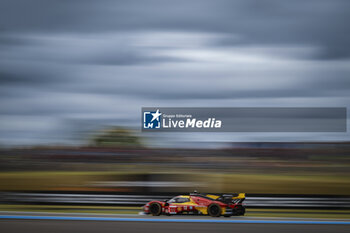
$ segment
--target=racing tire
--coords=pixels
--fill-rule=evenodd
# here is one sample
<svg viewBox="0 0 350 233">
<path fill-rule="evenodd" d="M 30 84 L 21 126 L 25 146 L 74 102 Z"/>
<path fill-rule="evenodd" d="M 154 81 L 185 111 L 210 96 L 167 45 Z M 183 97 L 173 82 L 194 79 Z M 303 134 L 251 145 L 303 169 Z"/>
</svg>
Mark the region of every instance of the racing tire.
<svg viewBox="0 0 350 233">
<path fill-rule="evenodd" d="M 153 216 L 159 216 L 161 214 L 162 210 L 162 208 L 160 204 L 156 202 L 151 204 L 150 203 L 149 210 L 150 214 Z"/>
<path fill-rule="evenodd" d="M 215 203 L 211 204 L 208 207 L 208 214 L 213 217 L 220 217 L 221 215 L 222 210 L 220 206 L 221 205 L 219 205 Z"/>
<path fill-rule="evenodd" d="M 245 207 L 240 206 L 239 205 L 236 209 L 234 214 L 232 215 L 237 216 L 244 216 L 245 212 Z"/>
<path fill-rule="evenodd" d="M 240 216 L 244 216 L 245 212 L 245 207 L 241 207 L 240 214 L 239 213 Z"/>
</svg>

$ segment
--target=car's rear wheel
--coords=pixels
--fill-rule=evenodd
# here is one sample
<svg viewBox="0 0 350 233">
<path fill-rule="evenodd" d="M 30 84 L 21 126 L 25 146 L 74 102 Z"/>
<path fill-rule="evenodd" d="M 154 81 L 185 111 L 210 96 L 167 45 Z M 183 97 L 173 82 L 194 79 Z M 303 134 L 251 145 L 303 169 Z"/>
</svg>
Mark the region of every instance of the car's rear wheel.
<svg viewBox="0 0 350 233">
<path fill-rule="evenodd" d="M 245 212 L 245 207 L 242 207 L 242 205 L 239 209 L 239 214 L 240 216 L 244 216 Z"/>
<path fill-rule="evenodd" d="M 208 207 L 208 214 L 213 217 L 219 217 L 221 214 L 221 208 L 218 204 L 214 203 L 212 205 L 211 203 Z"/>
<path fill-rule="evenodd" d="M 232 215 L 239 216 L 244 216 L 245 212 L 245 207 L 241 206 L 237 206 L 234 211 L 234 214 Z"/>
<path fill-rule="evenodd" d="M 149 212 L 154 216 L 158 216 L 162 213 L 161 212 L 162 209 L 160 204 L 156 202 L 157 203 L 154 203 L 150 204 L 149 208 Z"/>
</svg>

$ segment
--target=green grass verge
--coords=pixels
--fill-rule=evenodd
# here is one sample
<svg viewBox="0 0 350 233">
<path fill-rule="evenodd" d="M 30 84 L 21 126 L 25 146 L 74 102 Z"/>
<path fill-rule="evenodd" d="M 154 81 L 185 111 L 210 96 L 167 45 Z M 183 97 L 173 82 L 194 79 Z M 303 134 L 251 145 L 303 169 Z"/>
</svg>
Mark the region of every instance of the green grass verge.
<svg viewBox="0 0 350 233">
<path fill-rule="evenodd" d="M 80 213 L 103 214 L 137 214 L 143 210 L 139 207 L 130 207 L 100 206 L 87 206 L 47 205 L 8 205 L 4 204 L 0 206 L 0 211 L 6 211 L 29 212 L 40 212 L 63 213 Z M 252 217 L 284 217 L 307 218 L 323 218 L 346 219 L 350 219 L 350 210 L 312 210 L 290 209 L 250 209 L 248 208 L 245 216 Z"/>
</svg>

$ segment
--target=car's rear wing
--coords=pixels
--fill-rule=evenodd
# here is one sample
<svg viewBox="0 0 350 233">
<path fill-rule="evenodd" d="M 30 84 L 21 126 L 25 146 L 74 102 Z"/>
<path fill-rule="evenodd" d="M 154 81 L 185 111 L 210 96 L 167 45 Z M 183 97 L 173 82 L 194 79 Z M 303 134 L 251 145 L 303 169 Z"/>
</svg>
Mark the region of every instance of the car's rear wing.
<svg viewBox="0 0 350 233">
<path fill-rule="evenodd" d="M 207 194 L 206 196 L 215 200 L 226 202 L 242 203 L 245 199 L 245 193 L 233 193 L 229 194 L 225 194 L 219 195 Z"/>
<path fill-rule="evenodd" d="M 233 196 L 232 199 L 245 199 L 245 193 L 238 193 L 237 196 Z"/>
</svg>

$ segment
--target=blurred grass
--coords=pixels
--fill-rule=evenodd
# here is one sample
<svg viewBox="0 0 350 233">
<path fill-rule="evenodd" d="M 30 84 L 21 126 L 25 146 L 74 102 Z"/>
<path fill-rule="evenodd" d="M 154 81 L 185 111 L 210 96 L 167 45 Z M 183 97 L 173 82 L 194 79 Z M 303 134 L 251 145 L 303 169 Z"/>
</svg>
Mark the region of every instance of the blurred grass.
<svg viewBox="0 0 350 233">
<path fill-rule="evenodd" d="M 221 173 L 199 172 L 187 172 L 178 173 L 174 172 L 164 173 L 165 178 L 167 174 L 175 174 L 180 180 L 175 181 L 199 182 L 205 185 L 201 187 L 184 188 L 180 190 L 176 188 L 169 188 L 168 191 L 189 192 L 196 188 L 203 192 L 240 192 L 251 193 L 274 194 L 319 194 L 350 195 L 350 177 L 347 175 L 339 176 L 320 174 L 258 174 L 241 174 Z M 123 181 L 128 180 L 130 176 L 160 174 L 155 172 L 143 172 L 137 173 L 133 172 L 117 171 L 96 172 L 92 171 L 83 172 L 57 171 L 40 171 L 38 172 L 0 172 L 0 191 L 48 191 L 56 190 L 71 191 L 78 190 L 83 191 L 100 190 L 96 187 L 93 189 L 92 184 L 96 182 L 113 181 Z"/>
<path fill-rule="evenodd" d="M 64 213 L 81 213 L 104 214 L 137 214 L 141 211 L 141 207 L 119 207 L 107 206 L 109 207 L 103 206 L 73 206 L 67 205 L 69 206 L 59 205 L 20 205 L 2 204 L 0 207 L 0 211 L 4 211 L 27 212 L 41 212 Z"/>
<path fill-rule="evenodd" d="M 137 214 L 143 210 L 139 207 L 132 207 L 124 206 L 126 207 L 104 206 L 75 206 L 67 205 L 69 206 L 61 205 L 12 205 L 2 204 L 0 207 L 0 211 L 12 212 L 36 212 L 65 213 L 80 213 L 103 214 Z M 290 209 L 252 209 L 248 208 L 245 216 L 252 217 L 285 217 L 308 218 L 327 218 L 346 219 L 350 219 L 350 210 L 312 210 Z"/>
</svg>

